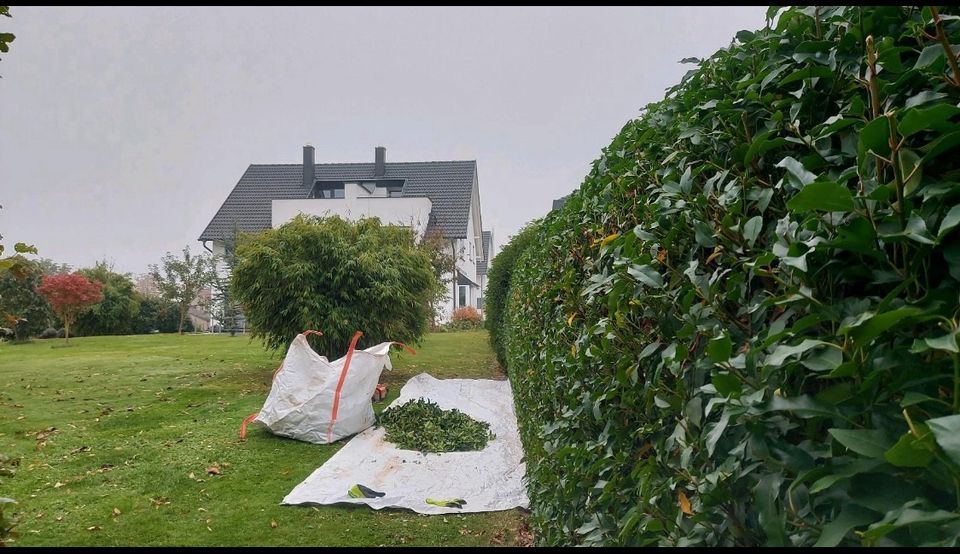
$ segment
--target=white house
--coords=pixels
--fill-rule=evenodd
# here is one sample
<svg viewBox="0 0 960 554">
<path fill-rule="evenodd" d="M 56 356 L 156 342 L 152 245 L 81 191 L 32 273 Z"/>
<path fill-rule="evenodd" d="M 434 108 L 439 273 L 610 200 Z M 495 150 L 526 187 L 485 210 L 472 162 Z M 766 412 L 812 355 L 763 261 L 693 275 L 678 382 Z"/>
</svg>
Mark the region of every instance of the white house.
<svg viewBox="0 0 960 554">
<path fill-rule="evenodd" d="M 338 215 L 345 218 L 378 217 L 382 222 L 412 227 L 419 238 L 430 232 L 437 232 L 448 244 L 448 250 L 459 254 L 454 275 L 448 275 L 451 283 L 447 301 L 438 314 L 439 321 L 449 321 L 455 308 L 469 305 L 482 310 L 482 294 L 488 258 L 492 256 L 492 235 L 483 231 L 476 160 L 386 163 L 386 148 L 377 146 L 373 163 L 315 163 L 315 149 L 309 145 L 303 147 L 303 164 L 251 164 L 198 239 L 212 253 L 223 255 L 226 241 L 234 231 L 254 232 L 281 225 L 301 213 L 312 215 Z M 490 245 L 484 242 L 485 235 L 490 237 Z"/>
</svg>

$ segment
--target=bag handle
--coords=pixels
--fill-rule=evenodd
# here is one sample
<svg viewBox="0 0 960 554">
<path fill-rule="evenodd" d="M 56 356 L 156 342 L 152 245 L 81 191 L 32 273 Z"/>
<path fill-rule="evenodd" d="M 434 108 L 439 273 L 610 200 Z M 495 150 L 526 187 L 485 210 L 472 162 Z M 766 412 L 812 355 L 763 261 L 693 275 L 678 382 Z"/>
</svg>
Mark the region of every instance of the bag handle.
<svg viewBox="0 0 960 554">
<path fill-rule="evenodd" d="M 240 430 L 240 440 L 245 442 L 246 435 L 246 431 L 247 425 L 255 419 L 259 415 L 259 411 L 255 412 L 244 419 L 242 422 Z"/>
<path fill-rule="evenodd" d="M 339 379 L 334 395 L 334 401 L 331 414 L 331 420 L 327 430 L 327 439 L 328 443 L 332 443 L 332 429 L 337 419 L 340 398 L 341 392 L 350 363 L 358 341 L 363 334 L 361 331 L 357 330 L 352 339 L 348 350 L 346 356 L 345 362 L 342 370 Z"/>
<path fill-rule="evenodd" d="M 400 342 L 391 342 L 391 345 L 396 345 L 401 347 L 406 350 L 413 355 L 416 355 L 416 351 L 412 348 L 405 344 Z"/>
</svg>

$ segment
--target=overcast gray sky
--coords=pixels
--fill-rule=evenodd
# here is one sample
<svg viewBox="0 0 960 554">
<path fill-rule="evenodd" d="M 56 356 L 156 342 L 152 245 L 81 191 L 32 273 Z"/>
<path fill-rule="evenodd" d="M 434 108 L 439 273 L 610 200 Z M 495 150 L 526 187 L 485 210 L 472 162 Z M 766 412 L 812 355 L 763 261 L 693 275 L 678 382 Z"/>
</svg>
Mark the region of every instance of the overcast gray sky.
<svg viewBox="0 0 960 554">
<path fill-rule="evenodd" d="M 728 45 L 736 31 L 763 27 L 765 7 L 698 7 L 512 8 L 273 8 L 11 7 L 12 19 L 0 18 L 0 29 L 18 36 L 0 62 L 0 231 L 8 249 L 18 240 L 36 245 L 41 256 L 82 268 L 104 258 L 120 272 L 142 273 L 166 252 L 201 245 L 195 241 L 250 163 L 301 163 L 303 143 L 315 145 L 317 162 L 372 162 L 376 144 L 387 146 L 387 161 L 477 159 L 484 228 L 493 230 L 499 247 L 526 222 L 547 213 L 552 201 L 579 186 L 591 163 L 628 120 L 645 104 L 656 101 L 692 67 L 678 64 L 683 57 L 709 55 Z"/>
</svg>

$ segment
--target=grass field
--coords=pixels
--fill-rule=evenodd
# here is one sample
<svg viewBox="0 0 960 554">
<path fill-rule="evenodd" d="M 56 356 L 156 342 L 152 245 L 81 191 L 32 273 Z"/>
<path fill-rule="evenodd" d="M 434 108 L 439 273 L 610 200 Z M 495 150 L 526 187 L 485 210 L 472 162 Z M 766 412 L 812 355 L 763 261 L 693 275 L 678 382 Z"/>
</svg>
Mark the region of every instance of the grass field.
<svg viewBox="0 0 960 554">
<path fill-rule="evenodd" d="M 74 338 L 66 348 L 61 340 L 38 340 L 22 345 L 0 344 L 0 452 L 21 458 L 19 472 L 0 486 L 0 495 L 17 499 L 21 522 L 14 545 L 33 546 L 135 546 L 412 545 L 511 545 L 526 536 L 523 515 L 518 511 L 428 517 L 402 510 L 375 511 L 364 506 L 326 507 L 280 506 L 281 499 L 342 446 L 338 444 L 321 446 L 273 436 L 256 423 L 249 428 L 246 442 L 238 441 L 240 420 L 261 408 L 269 389 L 271 375 L 281 359 L 245 337 L 190 335 L 149 335 L 143 336 Z M 500 378 L 484 331 L 430 334 L 414 355 L 394 353 L 395 368 L 380 379 L 390 387 L 388 401 L 375 404 L 380 409 L 397 396 L 405 380 L 423 371 L 440 378 Z M 213 476 L 206 471 L 215 465 L 221 473 Z"/>
</svg>

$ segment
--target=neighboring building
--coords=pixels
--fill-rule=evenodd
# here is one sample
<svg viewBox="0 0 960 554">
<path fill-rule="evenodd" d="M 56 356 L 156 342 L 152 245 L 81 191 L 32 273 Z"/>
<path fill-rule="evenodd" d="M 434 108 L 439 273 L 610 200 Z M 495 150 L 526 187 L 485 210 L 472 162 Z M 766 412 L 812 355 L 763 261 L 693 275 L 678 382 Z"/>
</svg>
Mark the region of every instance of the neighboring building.
<svg viewBox="0 0 960 554">
<path fill-rule="evenodd" d="M 188 311 L 188 315 L 196 331 L 206 331 L 210 330 L 212 319 L 210 311 L 212 304 L 212 291 L 209 287 L 201 290 L 191 304 Z M 143 296 L 148 297 L 160 298 L 161 296 L 158 288 L 152 276 L 149 273 L 140 275 L 136 280 L 135 285 L 135 290 Z"/>
<path fill-rule="evenodd" d="M 572 193 L 557 199 L 553 200 L 552 205 L 552 211 L 562 207 L 569 198 Z"/>
<path fill-rule="evenodd" d="M 195 331 L 200 332 L 205 332 L 210 330 L 212 319 L 210 311 L 212 303 L 212 292 L 210 288 L 205 288 L 200 290 L 197 297 L 191 304 L 188 310 L 188 316 L 192 323 Z"/>
<path fill-rule="evenodd" d="M 476 305 L 477 309 L 483 313 L 484 306 L 485 292 L 487 284 L 487 275 L 489 268 L 489 264 L 495 254 L 493 250 L 493 238 L 492 231 L 482 231 L 483 254 L 483 259 L 478 262 L 477 267 L 477 271 L 480 287 L 480 292 Z"/>
<path fill-rule="evenodd" d="M 149 273 L 140 275 L 136 280 L 135 285 L 135 290 L 143 296 L 148 297 L 159 297 L 160 293 L 152 277 Z"/>
<path fill-rule="evenodd" d="M 315 163 L 314 147 L 308 145 L 303 148 L 303 164 L 251 164 L 199 238 L 205 248 L 221 256 L 224 252 L 224 242 L 233 231 L 254 232 L 280 226 L 300 213 L 314 215 L 338 215 L 345 218 L 378 217 L 385 223 L 411 227 L 418 237 L 436 230 L 450 245 L 448 252 L 458 252 L 455 275 L 451 276 L 451 291 L 446 303 L 438 315 L 441 321 L 449 320 L 455 307 L 476 306 L 482 294 L 478 266 L 484 262 L 481 211 L 476 160 L 386 163 L 386 148 L 377 146 L 373 163 Z"/>
</svg>

